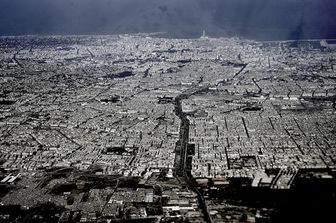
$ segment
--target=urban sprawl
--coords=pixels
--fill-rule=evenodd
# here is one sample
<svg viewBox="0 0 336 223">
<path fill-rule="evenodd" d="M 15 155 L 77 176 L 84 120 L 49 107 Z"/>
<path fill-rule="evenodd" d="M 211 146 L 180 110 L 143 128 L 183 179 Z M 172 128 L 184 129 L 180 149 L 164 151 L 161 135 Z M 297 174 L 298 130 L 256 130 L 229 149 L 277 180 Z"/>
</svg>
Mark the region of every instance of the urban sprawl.
<svg viewBox="0 0 336 223">
<path fill-rule="evenodd" d="M 271 191 L 290 191 L 297 179 L 312 178 L 334 180 L 336 160 L 336 74 L 336 52 L 333 44 L 326 41 L 288 41 L 260 42 L 235 38 L 209 38 L 204 35 L 199 39 L 166 39 L 144 34 L 112 36 L 26 37 L 0 37 L 0 44 L 0 221 L 8 222 L 23 221 L 28 216 L 34 223 L 38 218 L 48 222 L 118 222 L 136 220 L 143 222 L 255 222 L 270 219 L 272 209 L 245 207 L 213 199 L 234 184 L 249 188 L 266 188 Z"/>
</svg>

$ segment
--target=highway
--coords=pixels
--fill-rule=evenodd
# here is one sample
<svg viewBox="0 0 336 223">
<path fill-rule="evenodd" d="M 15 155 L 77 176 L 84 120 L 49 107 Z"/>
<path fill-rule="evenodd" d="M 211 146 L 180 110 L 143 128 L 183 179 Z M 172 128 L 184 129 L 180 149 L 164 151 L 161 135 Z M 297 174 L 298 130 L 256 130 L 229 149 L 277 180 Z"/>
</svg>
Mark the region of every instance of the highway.
<svg viewBox="0 0 336 223">
<path fill-rule="evenodd" d="M 196 193 L 198 198 L 198 202 L 204 216 L 204 220 L 208 223 L 212 223 L 208 210 L 206 206 L 204 198 L 201 193 L 198 189 L 196 184 L 193 180 L 190 171 L 192 166 L 188 166 L 187 160 L 188 156 L 188 150 L 187 152 L 189 137 L 189 127 L 190 123 L 187 117 L 187 114 L 183 112 L 182 105 L 182 101 L 189 98 L 190 96 L 201 92 L 205 92 L 209 90 L 209 86 L 205 87 L 200 87 L 192 88 L 188 90 L 182 94 L 176 97 L 174 102 L 175 108 L 175 114 L 179 117 L 181 121 L 180 134 L 180 138 L 176 145 L 175 171 L 175 175 L 180 182 L 185 182 L 191 190 L 192 190 Z"/>
</svg>

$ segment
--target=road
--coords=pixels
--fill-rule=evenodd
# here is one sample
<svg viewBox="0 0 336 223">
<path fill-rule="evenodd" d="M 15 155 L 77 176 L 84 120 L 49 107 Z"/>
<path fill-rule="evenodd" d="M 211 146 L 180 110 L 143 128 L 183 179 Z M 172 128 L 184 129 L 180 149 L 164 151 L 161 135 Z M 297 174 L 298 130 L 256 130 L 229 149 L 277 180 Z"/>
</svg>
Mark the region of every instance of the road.
<svg viewBox="0 0 336 223">
<path fill-rule="evenodd" d="M 187 114 L 183 112 L 182 107 L 182 101 L 189 98 L 190 96 L 198 93 L 205 92 L 209 90 L 209 86 L 204 87 L 194 87 L 188 90 L 182 94 L 176 97 L 174 102 L 175 108 L 175 114 L 179 117 L 181 121 L 180 134 L 180 138 L 176 145 L 175 173 L 176 177 L 182 182 L 186 183 L 189 187 L 192 190 L 196 193 L 198 198 L 198 202 L 204 216 L 204 220 L 209 223 L 213 222 L 212 221 L 209 214 L 208 210 L 206 206 L 204 198 L 201 193 L 198 189 L 196 183 L 192 179 L 191 172 L 191 166 L 188 166 L 187 160 L 188 156 L 188 150 L 187 152 L 189 137 L 189 127 L 190 123 L 187 117 Z"/>
</svg>

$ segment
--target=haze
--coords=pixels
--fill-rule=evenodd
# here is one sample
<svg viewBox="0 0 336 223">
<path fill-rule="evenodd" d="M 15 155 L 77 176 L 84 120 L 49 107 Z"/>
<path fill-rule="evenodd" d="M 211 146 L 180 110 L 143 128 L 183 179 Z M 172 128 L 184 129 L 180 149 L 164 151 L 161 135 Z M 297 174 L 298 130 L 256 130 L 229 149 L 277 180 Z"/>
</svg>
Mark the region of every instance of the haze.
<svg viewBox="0 0 336 223">
<path fill-rule="evenodd" d="M 336 12 L 336 1 L 331 0 L 209 0 L 0 0 L 1 5 L 0 12 L 0 35 L 63 35 L 92 34 L 113 34 L 153 32 L 165 32 L 168 37 L 188 38 L 199 37 L 203 29 L 207 30 L 207 34 L 214 37 L 223 36 L 236 36 L 267 40 L 290 39 L 336 38 Z"/>
</svg>

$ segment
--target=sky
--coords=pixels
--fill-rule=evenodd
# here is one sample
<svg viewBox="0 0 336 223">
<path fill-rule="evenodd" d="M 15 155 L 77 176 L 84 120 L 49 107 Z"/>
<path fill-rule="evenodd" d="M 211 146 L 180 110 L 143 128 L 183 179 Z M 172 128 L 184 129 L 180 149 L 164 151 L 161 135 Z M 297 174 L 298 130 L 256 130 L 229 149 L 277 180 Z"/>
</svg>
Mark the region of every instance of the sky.
<svg viewBox="0 0 336 223">
<path fill-rule="evenodd" d="M 204 28 L 208 35 L 216 37 L 223 36 L 236 36 L 254 39 L 272 40 L 283 39 L 303 39 L 336 38 L 336 0 L 0 0 L 0 35 L 4 36 L 13 35 L 75 35 L 140 33 L 159 32 L 165 32 L 167 36 L 181 38 L 189 38 L 200 37 Z"/>
</svg>

